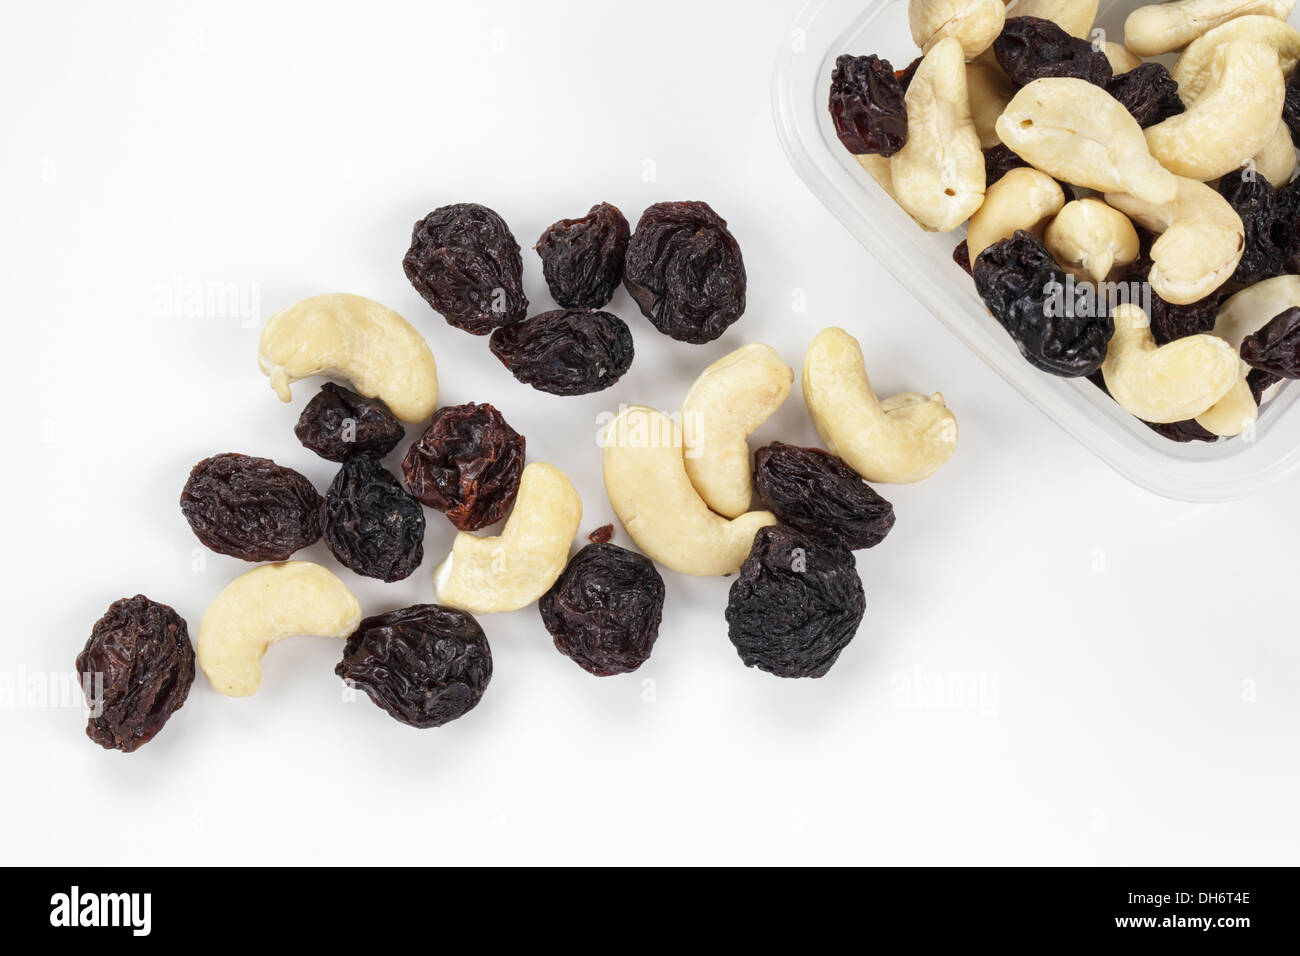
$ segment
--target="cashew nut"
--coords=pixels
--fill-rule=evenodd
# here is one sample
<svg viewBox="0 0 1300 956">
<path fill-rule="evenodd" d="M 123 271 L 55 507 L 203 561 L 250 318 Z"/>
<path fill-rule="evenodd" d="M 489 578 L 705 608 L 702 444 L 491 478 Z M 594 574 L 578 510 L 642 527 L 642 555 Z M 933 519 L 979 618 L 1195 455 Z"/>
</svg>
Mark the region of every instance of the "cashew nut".
<svg viewBox="0 0 1300 956">
<path fill-rule="evenodd" d="M 1260 281 L 1236 293 L 1220 304 L 1213 333 L 1223 339 L 1238 352 L 1245 338 L 1257 332 L 1275 317 L 1290 308 L 1300 307 L 1300 275 L 1284 275 Z"/>
<path fill-rule="evenodd" d="M 1025 230 L 1040 238 L 1048 221 L 1059 212 L 1065 204 L 1064 192 L 1055 180 L 1035 168 L 1021 167 L 1011 170 L 988 188 L 984 202 L 971 218 L 967 235 L 970 262 L 974 262 L 982 251 L 999 240 L 1010 237 L 1018 230 Z"/>
<path fill-rule="evenodd" d="M 1257 174 L 1261 175 L 1276 189 L 1280 189 L 1289 183 L 1297 167 L 1297 159 L 1295 147 L 1288 126 L 1283 122 L 1279 122 L 1275 133 L 1265 145 L 1252 159 Z"/>
<path fill-rule="evenodd" d="M 499 537 L 482 537 L 459 531 L 447 557 L 434 571 L 434 581 L 438 602 L 471 613 L 507 612 L 532 604 L 551 587 L 567 564 L 570 548 L 582 518 L 582 501 L 568 478 L 560 469 L 543 462 L 530 462 L 524 469 L 514 507 Z"/>
<path fill-rule="evenodd" d="M 1215 80 L 1215 65 L 1224 46 L 1234 42 L 1258 42 L 1272 49 L 1277 55 L 1281 71 L 1288 76 L 1300 60 L 1300 33 L 1284 22 L 1273 17 L 1256 15 L 1235 18 L 1209 31 L 1194 41 L 1183 51 L 1171 72 L 1172 77 L 1178 85 L 1179 97 L 1190 107 Z"/>
<path fill-rule="evenodd" d="M 1053 21 L 1063 28 L 1070 35 L 1081 38 L 1087 38 L 1097 17 L 1099 0 L 1019 0 L 1009 12 L 1016 17 L 1032 16 Z"/>
<path fill-rule="evenodd" d="M 271 316 L 262 331 L 259 344 L 259 366 L 282 401 L 291 401 L 290 382 L 320 374 L 346 379 L 363 396 L 381 398 L 397 418 L 411 423 L 426 420 L 437 406 L 438 386 L 435 359 L 421 335 L 398 313 L 370 299 L 351 294 L 327 294 L 308 298 Z"/>
<path fill-rule="evenodd" d="M 971 118 L 963 53 L 960 42 L 950 37 L 936 43 L 919 66 L 905 96 L 908 121 L 908 141 L 890 160 L 892 184 L 899 204 L 924 227 L 940 231 L 951 231 L 963 223 L 983 202 L 985 186 L 985 166 L 979 138 Z"/>
<path fill-rule="evenodd" d="M 1148 279 L 1155 292 L 1171 304 L 1189 304 L 1203 298 L 1230 278 L 1241 258 L 1244 247 L 1244 229 L 1240 217 L 1215 189 L 1195 180 L 1176 176 L 1177 192 L 1173 202 L 1153 204 L 1123 193 L 1106 193 L 1105 200 L 1145 228 L 1159 234 L 1150 251 L 1153 262 Z"/>
<path fill-rule="evenodd" d="M 314 635 L 346 639 L 361 622 L 361 606 L 346 585 L 328 569 L 307 561 L 290 561 L 259 566 L 237 577 L 219 593 L 202 618 L 197 643 L 197 662 L 217 692 L 234 697 L 252 696 L 261 682 L 261 658 L 272 643 L 293 635 Z"/>
<path fill-rule="evenodd" d="M 1221 339 L 1207 334 L 1187 336 L 1157 347 L 1145 312 L 1138 306 L 1126 303 L 1117 307 L 1112 314 L 1115 330 L 1101 368 L 1107 388 L 1116 402 L 1140 419 L 1154 423 L 1170 423 L 1188 420 L 1204 413 L 1227 394 L 1241 376 L 1241 363 L 1235 351 Z"/>
<path fill-rule="evenodd" d="M 1122 44 L 1107 40 L 1102 46 L 1102 50 L 1106 56 L 1112 68 L 1113 75 L 1117 76 L 1134 70 L 1143 63 L 1142 59 Z"/>
<path fill-rule="evenodd" d="M 952 456 L 957 443 L 957 423 L 954 415 L 945 405 L 941 394 L 902 393 L 880 402 L 869 381 L 859 342 L 841 328 L 831 327 L 820 331 L 810 346 L 803 368 L 802 385 L 804 399 L 813 423 L 829 451 L 838 455 L 863 478 L 871 482 L 903 483 L 916 482 L 932 474 Z"/>
<path fill-rule="evenodd" d="M 1044 241 L 1055 259 L 1078 278 L 1100 282 L 1106 280 L 1115 267 L 1129 265 L 1137 259 L 1140 251 L 1139 236 L 1127 216 L 1098 199 L 1087 198 L 1066 204 L 1047 227 Z"/>
<path fill-rule="evenodd" d="M 1139 56 L 1150 57 L 1182 49 L 1201 35 L 1233 19 L 1247 15 L 1263 15 L 1285 21 L 1294 7 L 1295 0 L 1180 0 L 1137 7 L 1127 18 L 1124 26 L 1126 46 Z"/>
<path fill-rule="evenodd" d="M 1245 376 L 1249 367 L 1242 364 L 1242 372 L 1227 393 L 1207 411 L 1196 417 L 1196 422 L 1215 435 L 1222 437 L 1232 437 L 1240 434 L 1249 428 L 1257 421 L 1259 408 Z"/>
<path fill-rule="evenodd" d="M 681 412 L 685 438 L 685 469 L 697 492 L 713 511 L 733 519 L 748 510 L 752 495 L 752 478 L 747 437 L 772 415 L 789 394 L 794 374 L 772 347 L 762 344 L 749 344 L 733 352 L 707 367 L 691 388 L 683 402 Z"/>
<path fill-rule="evenodd" d="M 871 176 L 890 198 L 897 202 L 897 197 L 893 187 L 890 165 L 890 159 L 876 154 L 862 154 L 853 156 L 867 173 Z"/>
<path fill-rule="evenodd" d="M 729 520 L 711 511 L 690 482 L 684 463 L 682 426 L 652 408 L 634 405 L 623 408 L 603 431 L 603 475 L 608 496 L 620 523 L 640 548 L 655 561 L 675 571 L 696 576 L 728 575 L 737 572 L 748 554 L 758 529 L 776 523 L 776 517 L 767 511 L 751 511 Z"/>
<path fill-rule="evenodd" d="M 912 36 L 918 47 L 928 53 L 940 40 L 951 37 L 959 40 L 966 60 L 973 58 L 987 49 L 1002 31 L 1006 14 L 1004 0 L 909 0 L 908 13 Z"/>
<path fill-rule="evenodd" d="M 1017 93 L 995 125 L 1001 141 L 1032 165 L 1059 180 L 1101 191 L 1125 191 L 1153 203 L 1170 202 L 1178 191 L 1174 176 L 1151 157 L 1143 131 L 1128 110 L 1100 87 L 1076 78 L 1042 78 L 1027 84 Z"/>
<path fill-rule="evenodd" d="M 979 63 L 972 62 L 966 65 L 968 94 L 972 119 L 982 148 L 987 149 L 1001 144 L 996 132 L 996 122 L 1014 94 L 1014 86 L 1002 71 L 991 69 Z"/>
</svg>

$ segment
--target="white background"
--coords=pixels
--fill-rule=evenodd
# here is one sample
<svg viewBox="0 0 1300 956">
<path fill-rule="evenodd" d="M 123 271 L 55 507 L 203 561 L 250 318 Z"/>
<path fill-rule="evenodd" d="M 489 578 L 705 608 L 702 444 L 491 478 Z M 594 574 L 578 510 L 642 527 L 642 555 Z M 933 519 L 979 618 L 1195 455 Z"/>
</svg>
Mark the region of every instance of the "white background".
<svg viewBox="0 0 1300 956">
<path fill-rule="evenodd" d="M 0 860 L 18 863 L 489 863 L 494 862 L 1295 863 L 1300 842 L 1300 599 L 1296 591 L 1300 482 L 1292 481 L 1239 503 L 1203 507 L 1161 500 L 1119 478 L 1010 389 L 914 302 L 803 188 L 779 150 L 769 112 L 769 74 L 795 2 L 521 3 L 86 3 L 11 7 L 0 69 L 0 292 L 5 330 L 7 447 L 3 479 L 5 592 L 0 812 L 9 823 Z M 327 290 L 362 293 L 397 308 L 424 332 L 439 360 L 444 402 L 492 401 L 527 438 L 529 455 L 567 470 L 584 498 L 583 534 L 613 518 L 599 478 L 595 416 L 626 401 L 673 409 L 703 365 L 748 341 L 770 342 L 795 367 L 817 329 L 842 324 L 861 339 L 879 390 L 941 389 L 959 418 L 962 440 L 954 461 L 924 484 L 882 488 L 898 509 L 895 532 L 859 560 L 869 602 L 861 632 L 826 679 L 785 682 L 740 665 L 722 621 L 729 582 L 665 574 L 669 594 L 655 656 L 635 675 L 595 680 L 555 651 L 534 609 L 483 618 L 497 669 L 481 706 L 441 730 L 413 731 L 362 699 L 342 702 L 336 641 L 300 637 L 273 648 L 255 698 L 223 699 L 198 675 L 190 698 L 157 739 L 132 756 L 102 751 L 84 737 L 80 711 L 41 701 L 43 680 L 69 671 L 94 622 L 112 600 L 139 592 L 177 607 L 195 634 L 208 601 L 247 564 L 198 551 L 176 502 L 192 463 L 224 450 L 274 457 L 326 488 L 335 468 L 299 446 L 291 429 L 314 384 L 297 385 L 292 406 L 279 404 L 254 362 L 259 322 L 276 309 Z M 749 310 L 721 340 L 699 348 L 661 337 L 621 291 L 611 307 L 634 327 L 637 359 L 613 390 L 579 399 L 547 396 L 516 383 L 478 340 L 449 327 L 412 291 L 399 268 L 413 222 L 439 204 L 474 200 L 500 211 L 522 244 L 533 311 L 550 307 L 533 243 L 546 224 L 608 199 L 634 220 L 651 201 L 704 198 L 729 220 L 749 265 Z M 430 511 L 425 565 L 395 586 L 339 572 L 371 613 L 432 599 L 431 573 L 454 529 Z M 816 443 L 797 392 L 755 439 Z M 321 544 L 298 555 L 337 567 Z M 242 293 L 233 307 L 210 301 L 223 288 Z"/>
</svg>

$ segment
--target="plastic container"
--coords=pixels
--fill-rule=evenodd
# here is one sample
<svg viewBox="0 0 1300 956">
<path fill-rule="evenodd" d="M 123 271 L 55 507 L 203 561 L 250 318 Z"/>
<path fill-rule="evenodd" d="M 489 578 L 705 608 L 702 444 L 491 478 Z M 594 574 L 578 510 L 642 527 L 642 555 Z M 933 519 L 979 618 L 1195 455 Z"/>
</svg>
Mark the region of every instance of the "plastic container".
<svg viewBox="0 0 1300 956">
<path fill-rule="evenodd" d="M 829 78 L 837 55 L 877 53 L 901 69 L 919 53 L 909 33 L 905 0 L 808 0 L 794 21 L 775 68 L 772 94 L 776 129 L 789 160 L 809 188 L 868 250 L 935 316 L 1029 400 L 1113 468 L 1144 488 L 1169 497 L 1196 502 L 1212 502 L 1244 497 L 1285 478 L 1300 467 L 1300 386 L 1287 383 L 1264 405 L 1253 433 L 1210 444 L 1170 442 L 1131 416 L 1087 380 L 1062 379 L 1037 371 L 1022 358 L 1011 339 L 985 308 L 968 277 L 950 258 L 963 233 L 927 233 L 914 223 L 871 178 L 837 140 L 827 109 Z M 1122 40 L 1124 18 L 1139 2 L 1103 2 L 1098 24 L 1110 36 Z"/>
</svg>

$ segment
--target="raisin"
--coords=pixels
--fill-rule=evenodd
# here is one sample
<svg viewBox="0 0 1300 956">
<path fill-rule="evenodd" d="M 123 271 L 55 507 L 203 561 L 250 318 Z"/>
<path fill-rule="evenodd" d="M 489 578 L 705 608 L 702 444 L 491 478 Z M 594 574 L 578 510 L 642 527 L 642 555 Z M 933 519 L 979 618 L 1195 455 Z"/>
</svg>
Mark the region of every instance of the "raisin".
<svg viewBox="0 0 1300 956">
<path fill-rule="evenodd" d="M 494 328 L 524 319 L 528 303 L 522 284 L 523 269 L 520 248 L 503 219 L 496 212 L 475 203 L 440 206 L 414 225 L 411 244 L 403 260 L 404 273 L 420 295 L 453 326 L 476 335 L 488 334 Z"/>
<path fill-rule="evenodd" d="M 1286 83 L 1283 109 L 1281 115 L 1291 134 L 1293 141 L 1300 142 L 1300 68 L 1293 71 Z"/>
<path fill-rule="evenodd" d="M 924 59 L 924 56 L 918 56 L 912 60 L 905 69 L 895 71 L 895 75 L 898 79 L 904 93 L 907 91 L 916 73 Z"/>
<path fill-rule="evenodd" d="M 295 428 L 295 434 L 304 446 L 327 460 L 341 462 L 357 455 L 368 454 L 382 457 L 395 448 L 405 434 L 402 424 L 379 399 L 365 397 L 334 383 L 325 383 L 321 390 L 305 407 Z"/>
<path fill-rule="evenodd" d="M 610 301 L 622 278 L 626 251 L 630 236 L 630 225 L 619 209 L 611 204 L 602 202 L 592 207 L 584 218 L 559 220 L 544 231 L 534 248 L 542 260 L 544 276 L 553 299 L 559 306 L 578 309 L 599 309 Z"/>
<path fill-rule="evenodd" d="M 974 277 L 977 290 L 993 315 L 1012 337 L 1025 359 L 1040 370 L 1063 377 L 1086 376 L 1099 369 L 1114 329 L 1105 301 L 1097 296 L 1093 283 L 1069 282 L 1041 240 L 1022 230 L 982 251 L 974 265 Z"/>
<path fill-rule="evenodd" d="M 1284 272 L 1291 274 L 1300 273 L 1300 178 L 1289 183 L 1276 193 L 1274 222 L 1272 228 L 1272 236 L 1274 244 L 1283 251 L 1284 258 L 1283 262 Z"/>
<path fill-rule="evenodd" d="M 1174 340 L 1192 335 L 1208 333 L 1214 328 L 1218 312 L 1219 295 L 1217 291 L 1193 303 L 1178 305 L 1167 302 L 1152 290 L 1151 301 L 1150 327 L 1157 346 L 1162 346 Z"/>
<path fill-rule="evenodd" d="M 343 657 L 334 672 L 350 684 L 365 691 L 372 701 L 400 722 L 419 728 L 438 727 L 465 715 L 480 702 L 492 675 L 492 655 L 484 633 L 473 617 L 459 610 L 434 604 L 422 604 L 363 619 L 355 632 L 347 639 Z"/>
<path fill-rule="evenodd" d="M 228 453 L 206 458 L 193 467 L 180 498 L 181 511 L 198 539 L 212 551 L 250 561 L 282 561 L 297 551 L 321 539 L 320 517 L 321 497 L 307 478 L 295 471 L 264 458 Z"/>
<path fill-rule="evenodd" d="M 425 517 L 420 505 L 375 457 L 367 455 L 350 459 L 344 463 L 327 492 L 321 514 L 323 537 L 332 554 L 345 566 L 357 574 L 390 582 L 407 578 L 422 562 Z"/>
<path fill-rule="evenodd" d="M 641 310 L 658 330 L 677 340 L 700 345 L 716 339 L 745 312 L 746 274 L 739 246 L 722 219 L 706 202 L 658 202 L 643 213 L 629 244 L 623 282 Z"/>
<path fill-rule="evenodd" d="M 1245 237 L 1242 257 L 1233 275 L 1233 280 L 1242 284 L 1251 284 L 1283 272 L 1285 249 L 1279 247 L 1274 237 L 1277 210 L 1274 190 L 1269 182 L 1253 170 L 1241 169 L 1225 174 L 1219 181 L 1218 191 L 1241 218 Z"/>
<path fill-rule="evenodd" d="M 1178 94 L 1178 86 L 1164 65 L 1156 62 L 1147 62 L 1130 71 L 1114 76 L 1105 86 L 1107 92 L 1124 106 L 1144 129 L 1185 111 L 1185 106 Z"/>
<path fill-rule="evenodd" d="M 968 244 L 965 239 L 955 247 L 952 257 L 953 261 L 965 272 L 969 275 L 973 275 L 973 269 L 970 261 Z"/>
<path fill-rule="evenodd" d="M 75 662 L 91 713 L 86 729 L 87 736 L 101 747 L 131 753 L 152 739 L 186 700 L 195 675 L 195 655 L 185 621 L 171 607 L 139 595 L 115 601 L 93 627 L 92 634 Z"/>
<path fill-rule="evenodd" d="M 494 330 L 489 341 L 490 349 L 517 380 L 543 392 L 568 396 L 597 392 L 615 384 L 626 372 L 633 361 L 634 345 L 631 331 L 623 320 L 608 312 L 561 309 L 547 312 L 521 322 Z"/>
<path fill-rule="evenodd" d="M 1104 88 L 1112 78 L 1113 71 L 1105 54 L 1094 47 L 1090 41 L 1074 37 L 1052 21 L 1034 17 L 1014 17 L 1006 20 L 1003 31 L 993 43 L 994 55 L 1005 73 L 1019 87 L 1040 78 L 1049 77 L 1079 78 Z"/>
<path fill-rule="evenodd" d="M 1026 167 L 1030 165 L 1007 146 L 1001 143 L 983 150 L 986 170 L 986 185 L 991 186 L 1012 169 Z"/>
<path fill-rule="evenodd" d="M 903 86 L 890 63 L 874 55 L 862 56 L 841 55 L 837 59 L 831 78 L 829 108 L 837 135 L 847 150 L 855 155 L 875 154 L 887 157 L 897 153 L 907 142 L 908 128 Z"/>
<path fill-rule="evenodd" d="M 729 637 L 744 663 L 781 677 L 820 677 L 826 674 L 855 634 L 865 612 L 865 595 L 852 552 L 833 540 L 777 525 L 761 528 L 730 592 L 726 612 Z"/>
<path fill-rule="evenodd" d="M 592 543 L 601 544 L 609 542 L 612 539 L 614 531 L 612 524 L 605 524 L 592 531 L 588 536 L 588 541 Z"/>
<path fill-rule="evenodd" d="M 1135 417 L 1135 419 L 1166 439 L 1180 443 L 1186 443 L 1194 441 L 1215 442 L 1219 438 L 1194 420 L 1189 420 L 1172 423 L 1151 423 Z M 1099 370 L 1086 378 L 1109 397 L 1110 393 L 1106 385 L 1102 374 Z"/>
<path fill-rule="evenodd" d="M 804 448 L 775 442 L 755 452 L 754 480 L 759 494 L 769 509 L 781 522 L 807 534 L 829 536 L 851 550 L 873 547 L 884 539 L 896 522 L 892 504 L 877 493 L 838 457 L 816 448 Z"/>
<path fill-rule="evenodd" d="M 1240 351 L 1241 358 L 1252 367 L 1281 379 L 1300 379 L 1300 308 L 1291 307 L 1273 318 L 1260 329 L 1243 340 Z"/>
<path fill-rule="evenodd" d="M 1254 368 L 1247 374 L 1247 383 L 1257 404 L 1261 406 L 1264 393 L 1274 385 L 1282 381 L 1280 377 L 1259 368 Z"/>
<path fill-rule="evenodd" d="M 594 543 L 583 547 L 573 558 L 551 588 L 540 598 L 538 605 L 542 620 L 557 649 L 585 670 L 599 677 L 635 671 L 648 659 L 658 635 L 665 595 L 665 583 L 650 558 L 610 543 Z"/>
<path fill-rule="evenodd" d="M 490 404 L 469 404 L 438 408 L 425 432 L 407 451 L 402 466 L 407 486 L 414 497 L 427 506 L 444 513 L 456 528 L 466 531 L 479 530 L 502 519 L 515 501 L 525 461 L 525 439 L 506 423 L 500 412 Z"/>
</svg>

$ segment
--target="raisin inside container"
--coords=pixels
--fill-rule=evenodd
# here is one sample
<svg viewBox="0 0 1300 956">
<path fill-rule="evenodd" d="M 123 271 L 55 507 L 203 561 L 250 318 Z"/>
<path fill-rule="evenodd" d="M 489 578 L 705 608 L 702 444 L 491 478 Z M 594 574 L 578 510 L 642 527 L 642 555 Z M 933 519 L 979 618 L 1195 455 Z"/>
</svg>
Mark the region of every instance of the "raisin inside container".
<svg viewBox="0 0 1300 956">
<path fill-rule="evenodd" d="M 1173 498 L 1204 503 L 1245 497 L 1280 480 L 1300 468 L 1300 410 L 1295 409 L 1299 386 L 1285 382 L 1262 407 L 1254 433 L 1210 444 L 1170 442 L 1128 414 L 1086 379 L 1067 380 L 1046 375 L 1029 365 L 980 300 L 969 277 L 952 260 L 952 251 L 964 236 L 964 228 L 951 233 L 928 233 L 911 220 L 858 164 L 837 140 L 827 109 L 830 75 L 839 53 L 878 54 L 902 69 L 919 53 L 908 30 L 907 3 L 902 0 L 807 0 L 787 33 L 775 69 L 772 92 L 775 123 L 786 155 L 805 184 L 912 295 L 1023 395 L 1114 469 L 1146 489 Z M 1124 18 L 1142 2 L 1102 0 L 1097 22 L 1108 38 L 1122 42 Z M 1300 26 L 1300 12 L 1289 21 Z"/>
</svg>

